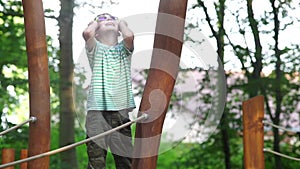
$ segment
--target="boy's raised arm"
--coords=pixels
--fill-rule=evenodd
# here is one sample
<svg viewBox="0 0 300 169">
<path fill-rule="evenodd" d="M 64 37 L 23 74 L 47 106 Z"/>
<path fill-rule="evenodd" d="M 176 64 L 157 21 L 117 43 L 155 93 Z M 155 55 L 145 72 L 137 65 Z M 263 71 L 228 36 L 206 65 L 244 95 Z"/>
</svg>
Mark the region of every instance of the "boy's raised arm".
<svg viewBox="0 0 300 169">
<path fill-rule="evenodd" d="M 87 28 L 83 31 L 83 37 L 86 42 L 86 47 L 88 51 L 90 51 L 94 48 L 96 44 L 96 40 L 95 37 L 96 31 L 98 28 L 98 23 L 95 21 L 93 21 L 89 23 Z"/>
<path fill-rule="evenodd" d="M 133 42 L 134 38 L 134 34 L 129 28 L 126 21 L 122 20 L 120 20 L 119 23 L 119 29 L 121 33 L 124 40 L 125 45 L 127 48 L 128 49 L 131 51 L 133 51 L 134 46 Z"/>
</svg>

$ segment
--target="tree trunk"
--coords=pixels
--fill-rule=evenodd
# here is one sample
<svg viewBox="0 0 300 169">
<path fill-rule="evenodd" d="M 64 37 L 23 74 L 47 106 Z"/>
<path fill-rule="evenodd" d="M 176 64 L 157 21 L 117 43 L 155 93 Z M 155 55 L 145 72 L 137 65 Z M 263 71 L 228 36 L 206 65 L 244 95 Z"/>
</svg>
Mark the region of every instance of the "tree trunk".
<svg viewBox="0 0 300 169">
<path fill-rule="evenodd" d="M 59 37 L 60 47 L 60 63 L 59 67 L 60 69 L 59 73 L 60 77 L 59 85 L 60 85 L 59 91 L 60 103 L 60 114 L 59 143 L 60 147 L 68 145 L 74 143 L 75 139 L 74 122 L 75 106 L 74 108 L 73 97 L 72 85 L 73 79 L 73 70 L 74 66 L 73 62 L 72 43 L 72 34 L 73 18 L 74 14 L 73 12 L 74 4 L 74 0 L 61 0 L 61 7 L 59 19 L 58 19 L 60 31 Z M 61 164 L 61 169 L 77 169 L 78 167 L 76 153 L 76 149 L 71 149 L 60 154 Z"/>
<path fill-rule="evenodd" d="M 258 22 L 255 20 L 254 15 L 253 8 L 252 6 L 253 0 L 247 0 L 247 6 L 248 18 L 249 22 L 252 32 L 254 40 L 255 46 L 255 51 L 254 56 L 255 60 L 252 60 L 251 58 L 251 62 L 253 69 L 252 75 L 247 77 L 250 80 L 248 81 L 256 82 L 258 86 L 258 89 L 261 89 L 260 81 L 262 69 L 262 48 L 259 31 L 258 26 Z M 249 91 L 250 98 L 258 95 L 258 91 L 260 90 L 254 89 Z M 252 83 L 249 83 L 249 85 L 252 85 Z"/>
<path fill-rule="evenodd" d="M 217 43 L 218 49 L 217 48 L 218 55 L 222 62 L 223 65 L 224 61 L 224 48 L 225 44 L 224 41 L 225 31 L 224 26 L 225 6 L 225 0 L 219 0 L 219 8 L 217 16 L 218 16 L 218 20 L 219 24 L 218 29 L 218 33 L 216 39 L 217 39 Z M 223 147 L 224 158 L 225 166 L 226 169 L 231 169 L 231 165 L 230 161 L 231 157 L 229 141 L 229 136 L 228 131 L 229 127 L 227 117 L 228 111 L 224 110 L 221 120 L 221 124 L 220 122 L 221 127 L 221 131 Z"/>
<path fill-rule="evenodd" d="M 279 121 L 280 121 L 282 99 L 283 97 L 281 89 L 282 82 L 281 81 L 282 77 L 281 64 L 281 53 L 278 47 L 279 41 L 279 34 L 280 24 L 278 16 L 278 11 L 280 10 L 276 7 L 275 2 L 275 0 L 271 0 L 272 8 L 272 12 L 274 16 L 274 38 L 275 44 L 274 49 L 276 61 L 275 66 L 275 76 L 276 74 L 275 81 L 275 96 L 276 104 L 275 115 L 273 123 L 277 125 L 279 125 Z M 279 133 L 278 129 L 274 128 L 273 130 L 274 134 L 274 140 L 273 147 L 274 151 L 279 152 L 280 152 L 280 145 L 279 147 L 280 140 Z M 275 159 L 276 169 L 282 169 L 282 167 L 281 158 L 278 156 L 274 156 Z"/>
<path fill-rule="evenodd" d="M 209 16 L 207 8 L 204 3 L 204 1 L 198 1 L 199 5 L 203 8 L 204 11 L 206 16 L 206 20 L 208 23 L 210 27 L 212 33 L 217 43 L 217 52 L 220 59 L 222 63 L 219 64 L 224 64 L 224 48 L 225 44 L 224 41 L 225 31 L 224 26 L 225 6 L 225 1 L 227 0 L 219 0 L 219 4 L 214 7 L 216 7 L 216 11 L 218 18 L 218 30 L 216 31 L 213 27 L 211 23 L 211 19 Z M 222 138 L 223 149 L 224 157 L 224 161 L 226 169 L 230 169 L 231 167 L 230 160 L 231 156 L 230 151 L 229 138 L 228 129 L 229 129 L 227 117 L 228 111 L 224 111 L 221 120 L 220 127 Z"/>
</svg>

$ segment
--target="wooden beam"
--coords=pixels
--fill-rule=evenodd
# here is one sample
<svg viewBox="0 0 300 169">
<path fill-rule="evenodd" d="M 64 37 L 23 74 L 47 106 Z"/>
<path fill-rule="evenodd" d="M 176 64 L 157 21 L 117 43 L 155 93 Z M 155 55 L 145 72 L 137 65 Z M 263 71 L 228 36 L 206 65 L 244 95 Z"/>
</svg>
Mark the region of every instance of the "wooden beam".
<svg viewBox="0 0 300 169">
<path fill-rule="evenodd" d="M 20 159 L 24 159 L 28 157 L 28 150 L 26 149 L 22 149 L 20 153 Z M 27 169 L 27 165 L 28 167 L 27 162 L 24 163 L 21 163 L 20 165 L 20 169 Z"/>
<path fill-rule="evenodd" d="M 244 154 L 244 161 L 245 169 L 264 169 L 265 167 L 264 156 L 263 148 L 264 150 L 264 127 L 263 123 L 264 115 L 264 97 L 262 96 L 257 96 L 255 97 L 243 102 L 242 106 L 243 116 L 243 128 L 244 128 L 243 132 Z"/>
<path fill-rule="evenodd" d="M 6 148 L 2 149 L 2 164 L 4 164 L 12 162 L 15 160 L 15 149 L 11 148 Z M 3 169 L 14 169 L 14 166 L 10 166 L 12 167 L 7 167 Z"/>
<path fill-rule="evenodd" d="M 30 116 L 34 116 L 38 120 L 34 123 L 30 123 L 29 130 L 28 156 L 32 156 L 49 151 L 50 147 L 50 87 L 48 67 L 47 45 L 46 42 L 45 26 L 44 13 L 43 9 L 42 0 L 22 0 L 24 12 L 25 27 L 27 55 L 28 57 L 29 86 Z M 29 162 L 28 163 L 28 169 L 49 169 L 49 157 L 45 157 Z"/>
<path fill-rule="evenodd" d="M 184 32 L 184 24 L 187 4 L 187 0 L 161 0 L 159 6 L 157 22 L 154 41 L 154 46 L 150 68 L 141 103 L 139 110 L 139 115 L 146 113 L 149 115 L 149 119 L 142 123 L 137 123 L 134 151 L 134 155 L 132 169 L 155 169 L 157 161 L 160 138 L 165 117 L 173 90 L 178 71 Z"/>
</svg>

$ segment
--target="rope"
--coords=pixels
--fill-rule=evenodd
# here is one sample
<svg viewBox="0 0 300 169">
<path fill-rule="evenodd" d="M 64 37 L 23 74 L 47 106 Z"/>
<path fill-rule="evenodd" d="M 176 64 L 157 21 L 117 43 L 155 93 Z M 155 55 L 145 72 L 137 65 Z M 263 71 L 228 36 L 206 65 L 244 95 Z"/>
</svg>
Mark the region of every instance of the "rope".
<svg viewBox="0 0 300 169">
<path fill-rule="evenodd" d="M 280 153 L 267 148 L 262 149 L 264 150 L 262 151 L 267 152 L 283 157 L 291 160 L 297 161 L 300 161 L 300 159 L 298 158 L 293 157 Z"/>
<path fill-rule="evenodd" d="M 264 152 L 268 152 L 282 157 L 292 160 L 296 161 L 300 161 L 300 159 L 298 158 L 293 157 L 277 152 L 272 150 L 268 148 L 264 148 L 263 150 Z M 276 125 L 272 123 L 265 121 L 263 121 L 263 123 L 274 127 L 282 130 L 288 132 L 299 134 L 300 132 L 300 131 L 294 131 L 278 125 Z"/>
<path fill-rule="evenodd" d="M 18 128 L 30 122 L 34 122 L 38 119 L 35 117 L 30 117 L 29 119 L 21 123 L 10 128 L 6 130 L 1 132 L 0 135 L 1 136 L 5 134 Z"/>
<path fill-rule="evenodd" d="M 300 131 L 294 131 L 283 127 L 278 125 L 276 125 L 272 123 L 265 121 L 263 121 L 263 123 L 274 127 L 285 131 L 294 133 L 299 134 L 300 132 Z"/>
<path fill-rule="evenodd" d="M 148 117 L 148 115 L 147 114 L 143 114 L 143 115 L 137 118 L 136 119 L 119 126 L 114 128 L 110 130 L 97 135 L 81 141 L 59 148 L 58 149 L 47 152 L 33 156 L 23 159 L 9 163 L 3 164 L 4 165 L 0 165 L 0 168 L 4 168 L 26 162 L 34 160 L 40 158 L 53 155 L 59 153 L 73 148 L 86 143 L 93 140 L 103 137 L 132 124 L 142 120 L 146 120 Z"/>
</svg>

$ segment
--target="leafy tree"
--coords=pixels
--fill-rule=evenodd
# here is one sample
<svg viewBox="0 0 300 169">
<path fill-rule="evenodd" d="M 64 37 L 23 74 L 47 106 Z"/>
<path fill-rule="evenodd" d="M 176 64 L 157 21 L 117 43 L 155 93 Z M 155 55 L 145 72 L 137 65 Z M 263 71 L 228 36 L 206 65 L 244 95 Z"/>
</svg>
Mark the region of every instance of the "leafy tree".
<svg viewBox="0 0 300 169">
<path fill-rule="evenodd" d="M 207 23 L 212 34 L 212 36 L 215 40 L 217 45 L 217 52 L 218 56 L 222 63 L 219 64 L 224 64 L 224 57 L 225 43 L 224 39 L 225 35 L 224 21 L 225 13 L 225 0 L 221 0 L 217 2 L 214 3 L 216 19 L 213 19 L 208 12 L 208 9 L 204 2 L 205 1 L 197 0 L 197 4 L 196 4 L 192 7 L 193 9 L 198 8 L 202 8 L 205 17 L 204 17 Z M 229 120 L 228 116 L 230 115 L 229 113 L 229 109 L 225 108 L 225 109 L 222 115 L 221 122 L 219 127 L 220 133 L 222 137 L 215 137 L 220 139 L 220 141 L 223 145 L 221 149 L 223 150 L 224 156 L 224 161 L 225 167 L 226 169 L 230 169 L 231 165 L 230 161 L 231 157 L 229 141 L 230 141 Z M 200 85 L 203 85 L 203 82 L 200 82 Z"/>
<path fill-rule="evenodd" d="M 275 124 L 279 125 L 281 120 L 289 121 L 289 119 L 280 118 L 286 114 L 296 113 L 296 104 L 292 100 L 299 100 L 299 85 L 292 81 L 299 70 L 299 63 L 290 62 L 295 59 L 299 56 L 298 49 L 292 44 L 283 44 L 287 46 L 280 47 L 279 45 L 283 41 L 279 38 L 282 32 L 288 31 L 290 25 L 298 20 L 296 16 L 290 16 L 287 14 L 293 10 L 292 1 L 284 1 L 270 0 L 269 10 L 264 11 L 264 16 L 256 16 L 254 12 L 252 0 L 247 0 L 247 18 L 242 18 L 240 11 L 233 12 L 236 17 L 239 24 L 239 31 L 245 39 L 246 44 L 243 45 L 230 43 L 239 59 L 248 81 L 242 88 L 251 97 L 260 94 L 264 95 L 265 99 L 267 118 L 269 119 Z M 274 138 L 273 149 L 278 152 L 280 152 L 280 140 L 281 140 L 278 129 L 273 128 Z M 280 156 L 274 156 L 275 160 L 274 161 L 277 169 L 285 168 L 282 164 Z M 275 66 L 271 69 L 274 71 L 268 76 L 264 75 L 262 71 L 265 67 Z M 252 34 L 252 42 L 245 36 Z M 267 39 L 269 41 L 267 45 L 263 45 Z M 244 63 L 246 62 L 250 61 L 249 67 Z M 254 44 L 254 48 L 250 46 L 249 43 Z M 245 26 L 245 24 L 250 26 L 250 29 Z M 290 111 L 285 111 L 286 108 Z"/>
<path fill-rule="evenodd" d="M 239 134 L 242 130 L 240 111 L 242 101 L 250 97 L 260 94 L 264 95 L 266 100 L 266 118 L 271 120 L 276 124 L 280 124 L 280 120 L 291 124 L 292 119 L 288 115 L 299 113 L 296 109 L 297 103 L 299 99 L 299 82 L 297 78 L 299 70 L 299 61 L 296 61 L 299 54 L 299 49 L 296 44 L 288 44 L 284 47 L 280 47 L 281 42 L 280 35 L 287 31 L 291 25 L 300 22 L 295 15 L 287 15 L 294 9 L 292 1 L 270 1 L 270 7 L 265 10 L 264 15 L 257 15 L 252 1 L 226 1 L 221 0 L 212 2 L 210 6 L 208 2 L 198 0 L 193 9 L 200 7 L 204 12 L 199 14 L 203 22 L 201 25 L 197 23 L 200 28 L 207 26 L 216 42 L 217 50 L 220 57 L 223 56 L 225 68 L 229 63 L 230 57 L 229 46 L 232 47 L 234 54 L 238 59 L 243 73 L 239 75 L 233 72 L 227 72 L 228 94 L 228 100 L 218 134 L 225 135 L 221 130 L 226 130 L 229 137 L 227 141 L 223 139 L 222 144 L 227 145 L 227 150 L 242 153 L 241 140 Z M 224 154 L 225 164 L 220 168 L 241 168 L 242 155 L 231 154 L 225 149 Z M 277 129 L 273 129 L 274 137 L 273 147 L 275 151 L 280 151 L 279 141 L 282 139 Z M 266 163 L 266 165 L 279 168 L 287 168 L 282 165 L 279 157 L 275 155 L 274 164 Z M 212 136 L 205 144 L 211 142 L 215 144 L 220 141 L 220 137 Z M 206 161 L 205 156 L 201 155 L 199 152 L 194 154 L 196 155 L 186 159 L 196 158 L 200 155 L 202 160 Z M 264 69 L 270 68 L 274 71 L 269 75 L 263 74 Z M 216 157 L 217 152 L 221 150 L 219 146 L 215 146 L 216 148 L 212 156 Z M 215 13 L 210 12 L 210 7 L 214 7 Z M 234 3 L 237 5 L 229 5 L 229 3 Z M 225 35 L 226 39 L 221 40 Z M 224 16 L 229 18 L 224 20 Z M 222 55 L 222 51 L 227 55 Z M 230 23 L 229 27 L 225 26 Z M 236 40 L 238 35 L 239 41 Z"/>
<path fill-rule="evenodd" d="M 60 53 L 59 76 L 59 86 L 60 114 L 59 143 L 60 147 L 65 146 L 71 144 L 75 142 L 75 124 L 74 119 L 75 113 L 75 109 L 73 101 L 73 93 L 72 89 L 74 65 L 73 64 L 72 39 L 72 35 L 73 19 L 74 13 L 73 11 L 75 4 L 73 0 L 61 0 L 61 7 L 60 14 L 58 18 L 59 32 Z M 78 168 L 76 153 L 76 149 L 72 149 L 61 153 L 61 164 L 60 168 Z"/>
<path fill-rule="evenodd" d="M 0 11 L 0 24 L 1 22 L 0 31 L 0 44 L 1 42 L 0 53 L 1 57 L 0 64 L 0 70 L 1 68 L 0 77 L 0 81 L 1 89 L 0 87 L 1 96 L 0 103 L 1 117 L 2 113 L 9 114 L 13 112 L 13 108 L 17 106 L 18 99 L 19 98 L 15 97 L 25 93 L 27 88 L 26 72 L 27 60 L 25 47 L 24 32 L 24 28 L 23 26 L 21 2 L 15 1 L 8 1 L 6 2 L 0 1 L 0 6 L 3 10 Z M 12 90 L 8 90 L 9 87 Z"/>
<path fill-rule="evenodd" d="M 21 2 L 17 1 L 0 1 L 0 47 L 0 54 L 1 58 L 0 63 L 0 91 L 1 95 L 0 102 L 0 131 L 4 130 L 11 127 L 15 125 L 7 120 L 8 115 L 16 114 L 16 111 L 22 111 L 21 107 L 26 108 L 26 106 L 22 105 L 22 98 L 19 96 L 26 96 L 28 88 L 27 81 L 27 60 L 25 46 L 24 33 L 24 29 L 22 17 L 22 9 Z M 26 142 L 28 139 L 28 129 L 29 128 L 25 127 L 20 130 L 11 132 L 5 135 L 0 137 L 0 148 L 15 148 L 17 151 L 23 148 L 27 148 L 19 141 Z"/>
</svg>

